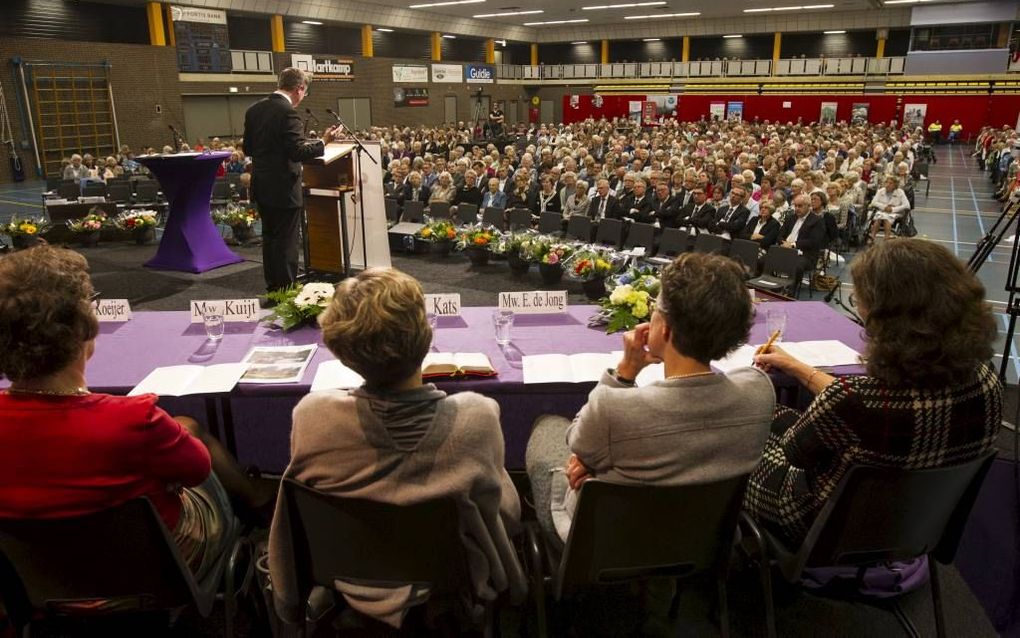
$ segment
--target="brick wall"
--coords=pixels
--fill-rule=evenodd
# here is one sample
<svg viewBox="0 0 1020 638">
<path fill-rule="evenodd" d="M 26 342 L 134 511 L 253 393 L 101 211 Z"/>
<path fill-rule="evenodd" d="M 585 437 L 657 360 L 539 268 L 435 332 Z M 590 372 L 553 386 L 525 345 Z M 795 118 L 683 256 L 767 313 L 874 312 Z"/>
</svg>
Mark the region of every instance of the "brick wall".
<svg viewBox="0 0 1020 638">
<path fill-rule="evenodd" d="M 0 77 L 14 133 L 15 142 L 29 177 L 35 177 L 37 168 L 31 146 L 27 144 L 29 137 L 28 127 L 23 121 L 23 98 L 19 83 L 15 83 L 14 65 L 9 60 L 16 57 L 34 61 L 42 60 L 60 62 L 93 63 L 109 62 L 121 143 L 136 149 L 144 145 L 160 146 L 169 140 L 168 125 L 182 126 L 183 119 L 175 52 L 172 48 L 126 44 L 75 42 L 46 39 L 0 37 L 0 59 L 5 61 Z M 0 183 L 11 182 L 8 162 L 4 161 L 0 163 Z M 162 113 L 156 114 L 156 104 L 161 105 Z"/>
</svg>

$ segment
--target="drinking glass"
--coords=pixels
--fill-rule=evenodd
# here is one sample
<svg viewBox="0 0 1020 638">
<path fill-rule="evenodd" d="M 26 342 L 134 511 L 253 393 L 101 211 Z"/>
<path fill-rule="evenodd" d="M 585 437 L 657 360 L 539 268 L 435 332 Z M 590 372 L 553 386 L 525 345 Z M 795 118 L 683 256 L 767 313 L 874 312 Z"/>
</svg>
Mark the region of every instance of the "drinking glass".
<svg viewBox="0 0 1020 638">
<path fill-rule="evenodd" d="M 214 341 L 218 341 L 223 338 L 225 325 L 223 315 L 216 313 L 207 313 L 203 315 L 203 322 L 208 339 Z"/>
<path fill-rule="evenodd" d="M 437 339 L 438 315 L 431 313 L 426 313 L 426 318 L 432 334 L 430 350 L 438 352 Z"/>
<path fill-rule="evenodd" d="M 511 330 L 514 320 L 514 315 L 513 311 L 507 310 L 495 310 L 493 313 L 493 320 L 496 342 L 502 346 L 508 345 L 511 341 Z"/>
<path fill-rule="evenodd" d="M 787 319 L 787 314 L 785 310 L 775 309 L 769 308 L 766 312 L 766 328 L 767 332 L 766 339 L 769 339 L 778 330 L 780 335 L 775 339 L 775 343 L 781 341 L 785 338 Z"/>
</svg>

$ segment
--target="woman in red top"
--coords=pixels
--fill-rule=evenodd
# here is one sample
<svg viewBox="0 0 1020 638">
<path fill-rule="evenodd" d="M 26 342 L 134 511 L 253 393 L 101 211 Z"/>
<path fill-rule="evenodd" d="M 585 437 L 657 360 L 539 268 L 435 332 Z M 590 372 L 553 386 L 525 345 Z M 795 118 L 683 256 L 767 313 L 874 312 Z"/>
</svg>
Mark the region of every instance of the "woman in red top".
<svg viewBox="0 0 1020 638">
<path fill-rule="evenodd" d="M 94 351 L 98 326 L 89 301 L 93 292 L 84 257 L 72 251 L 43 246 L 0 257 L 0 373 L 12 382 L 10 388 L 0 394 L 0 518 L 35 519 L 72 517 L 98 511 L 143 496 L 149 498 L 178 542 L 182 556 L 201 580 L 238 533 L 227 492 L 247 506 L 260 507 L 272 494 L 245 477 L 222 447 L 193 420 L 186 417 L 172 418 L 156 405 L 156 395 L 121 397 L 89 392 L 85 378 L 85 364 Z"/>
</svg>

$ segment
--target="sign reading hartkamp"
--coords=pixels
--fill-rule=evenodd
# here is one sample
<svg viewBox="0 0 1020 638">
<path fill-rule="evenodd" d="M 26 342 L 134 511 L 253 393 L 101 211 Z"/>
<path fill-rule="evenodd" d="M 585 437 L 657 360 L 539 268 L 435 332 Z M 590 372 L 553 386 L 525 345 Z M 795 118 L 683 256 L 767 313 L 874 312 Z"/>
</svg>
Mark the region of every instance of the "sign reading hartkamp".
<svg viewBox="0 0 1020 638">
<path fill-rule="evenodd" d="M 459 64 L 441 64 L 437 63 L 431 65 L 431 70 L 432 82 L 437 83 L 459 83 L 463 82 L 464 75 L 463 66 Z"/>
<path fill-rule="evenodd" d="M 305 54 L 292 54 L 292 66 L 313 73 L 315 81 L 350 81 L 354 80 L 353 67 L 353 60 L 348 58 L 319 58 Z"/>
<path fill-rule="evenodd" d="M 494 83 L 495 77 L 495 68 L 491 66 L 470 64 L 465 66 L 465 79 L 467 83 Z"/>
</svg>

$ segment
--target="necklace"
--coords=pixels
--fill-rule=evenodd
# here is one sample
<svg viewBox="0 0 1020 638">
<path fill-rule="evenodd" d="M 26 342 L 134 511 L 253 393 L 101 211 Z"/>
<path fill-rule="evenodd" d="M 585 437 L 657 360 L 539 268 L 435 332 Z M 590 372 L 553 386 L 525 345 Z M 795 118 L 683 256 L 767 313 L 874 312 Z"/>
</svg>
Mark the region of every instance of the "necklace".
<svg viewBox="0 0 1020 638">
<path fill-rule="evenodd" d="M 8 388 L 7 393 L 29 394 L 53 396 L 82 396 L 89 395 L 90 391 L 84 387 L 78 387 L 71 390 L 54 390 L 36 389 L 14 388 Z"/>
<path fill-rule="evenodd" d="M 712 375 L 717 374 L 713 371 L 706 371 L 704 372 L 691 373 L 676 375 L 669 376 L 664 380 L 674 380 L 684 378 L 702 376 Z"/>
</svg>

